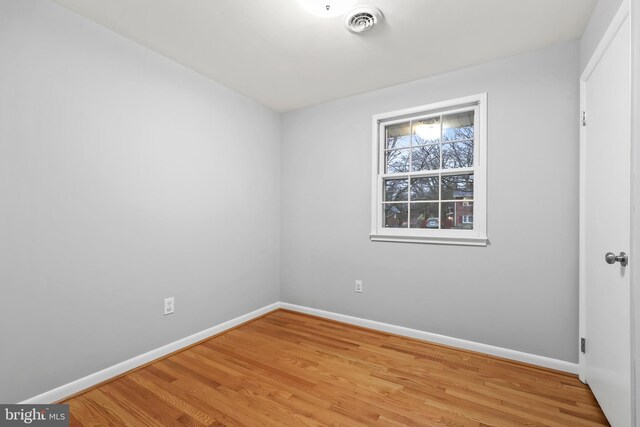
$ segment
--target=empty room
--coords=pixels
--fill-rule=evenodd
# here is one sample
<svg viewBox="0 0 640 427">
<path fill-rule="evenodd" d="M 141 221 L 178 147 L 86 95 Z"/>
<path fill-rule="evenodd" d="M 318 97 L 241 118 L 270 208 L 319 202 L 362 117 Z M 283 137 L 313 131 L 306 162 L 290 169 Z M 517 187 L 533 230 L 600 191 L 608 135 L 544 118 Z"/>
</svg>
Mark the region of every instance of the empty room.
<svg viewBox="0 0 640 427">
<path fill-rule="evenodd" d="M 593 426 L 640 427 L 640 255 L 640 113 L 640 0 L 0 0 L 0 426 Z"/>
</svg>

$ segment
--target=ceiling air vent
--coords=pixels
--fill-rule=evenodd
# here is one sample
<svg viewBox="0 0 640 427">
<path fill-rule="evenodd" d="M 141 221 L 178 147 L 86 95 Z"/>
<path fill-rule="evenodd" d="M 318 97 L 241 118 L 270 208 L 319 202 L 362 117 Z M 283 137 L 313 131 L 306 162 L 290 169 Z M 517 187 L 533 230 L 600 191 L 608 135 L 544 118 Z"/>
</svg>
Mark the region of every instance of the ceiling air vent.
<svg viewBox="0 0 640 427">
<path fill-rule="evenodd" d="M 362 6 L 353 9 L 345 15 L 345 25 L 346 29 L 353 33 L 362 33 L 368 31 L 373 28 L 376 24 L 380 22 L 382 18 L 382 14 L 379 9 L 369 6 Z"/>
</svg>

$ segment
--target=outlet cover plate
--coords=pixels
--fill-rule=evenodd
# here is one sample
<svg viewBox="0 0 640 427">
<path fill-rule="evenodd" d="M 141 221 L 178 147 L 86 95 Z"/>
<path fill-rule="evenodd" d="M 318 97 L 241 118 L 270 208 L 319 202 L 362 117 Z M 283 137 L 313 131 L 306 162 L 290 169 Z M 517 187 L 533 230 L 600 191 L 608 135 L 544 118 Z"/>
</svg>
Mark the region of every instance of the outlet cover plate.
<svg viewBox="0 0 640 427">
<path fill-rule="evenodd" d="M 363 282 L 360 280 L 356 280 L 355 283 L 355 292 L 358 293 L 362 293 L 363 291 Z"/>
<path fill-rule="evenodd" d="M 175 308 L 174 297 L 169 297 L 171 298 L 165 298 L 164 303 L 164 315 L 174 314 Z"/>
</svg>

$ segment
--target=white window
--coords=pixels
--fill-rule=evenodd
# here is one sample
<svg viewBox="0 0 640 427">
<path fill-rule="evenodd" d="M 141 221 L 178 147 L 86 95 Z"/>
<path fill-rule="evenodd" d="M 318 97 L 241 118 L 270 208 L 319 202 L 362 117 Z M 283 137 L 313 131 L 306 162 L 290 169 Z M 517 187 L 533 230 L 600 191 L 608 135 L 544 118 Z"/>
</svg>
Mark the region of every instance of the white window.
<svg viewBox="0 0 640 427">
<path fill-rule="evenodd" d="M 487 244 L 486 227 L 486 124 L 487 98 L 486 94 L 472 96 L 373 116 L 372 197 L 372 222 L 371 239 L 375 241 L 392 241 L 473 245 L 483 246 Z"/>
</svg>

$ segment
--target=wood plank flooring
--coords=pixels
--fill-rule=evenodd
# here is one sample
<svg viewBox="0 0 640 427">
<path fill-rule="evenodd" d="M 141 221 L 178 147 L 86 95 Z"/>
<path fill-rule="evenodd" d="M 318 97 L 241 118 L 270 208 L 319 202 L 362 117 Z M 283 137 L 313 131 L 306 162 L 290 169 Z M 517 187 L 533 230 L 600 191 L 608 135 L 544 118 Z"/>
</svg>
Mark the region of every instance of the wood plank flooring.
<svg viewBox="0 0 640 427">
<path fill-rule="evenodd" d="M 360 426 L 375 425 L 398 426 L 592 426 L 608 424 L 590 390 L 574 376 L 493 357 L 378 332 L 283 310 L 278 311 L 69 399 L 72 426 L 273 426 L 290 425 L 313 426 L 327 425 Z"/>
</svg>

